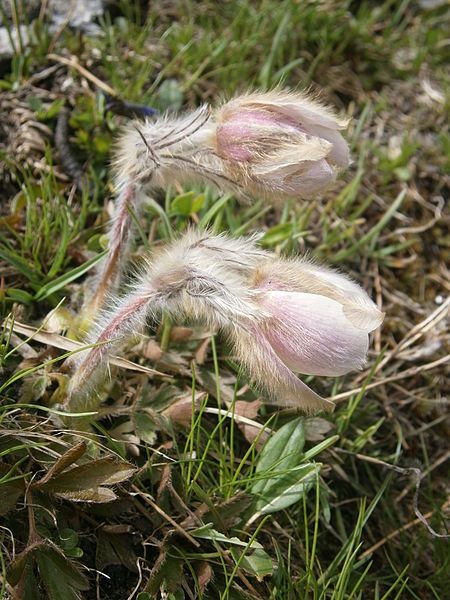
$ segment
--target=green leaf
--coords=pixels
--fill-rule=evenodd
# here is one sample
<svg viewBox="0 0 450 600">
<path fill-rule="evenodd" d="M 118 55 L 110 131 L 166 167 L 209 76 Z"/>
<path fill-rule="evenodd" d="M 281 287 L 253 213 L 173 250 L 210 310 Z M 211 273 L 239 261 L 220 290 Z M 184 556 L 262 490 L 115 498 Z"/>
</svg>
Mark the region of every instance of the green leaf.
<svg viewBox="0 0 450 600">
<path fill-rule="evenodd" d="M 89 585 L 85 576 L 80 573 L 73 563 L 55 548 L 48 546 L 41 546 L 34 553 L 42 581 L 47 593 L 48 600 L 77 600 L 82 598 L 78 591 L 89 589 Z"/>
<path fill-rule="evenodd" d="M 172 234 L 172 229 L 170 221 L 165 211 L 154 199 L 150 197 L 146 197 L 145 201 L 146 205 L 150 210 L 152 212 L 161 218 L 161 220 L 164 225 L 166 232 L 167 238 L 171 240 Z"/>
<path fill-rule="evenodd" d="M 84 455 L 87 449 L 87 444 L 83 441 L 73 446 L 59 457 L 53 465 L 40 480 L 33 484 L 33 487 L 39 487 L 44 485 L 56 477 Z"/>
<path fill-rule="evenodd" d="M 400 207 L 406 195 L 408 189 L 403 189 L 379 221 L 363 236 L 356 240 L 354 244 L 348 248 L 343 249 L 332 257 L 333 262 L 339 262 L 351 256 L 361 247 L 366 248 L 369 242 L 376 238 L 379 234 L 389 222 Z"/>
<path fill-rule="evenodd" d="M 199 229 L 205 229 L 211 222 L 214 218 L 230 200 L 231 200 L 232 196 L 227 194 L 212 204 L 212 205 L 200 220 L 199 225 Z"/>
<path fill-rule="evenodd" d="M 158 436 L 158 432 L 159 428 L 153 419 L 149 416 L 143 412 L 136 412 L 135 417 L 136 433 L 142 441 L 146 442 L 150 445 L 154 444 Z"/>
<path fill-rule="evenodd" d="M 195 194 L 192 190 L 183 194 L 176 196 L 172 201 L 170 211 L 170 215 L 175 216 L 179 215 L 182 216 L 189 216 L 192 212 L 192 206 Z"/>
<path fill-rule="evenodd" d="M 36 268 L 25 260 L 20 256 L 12 252 L 8 249 L 4 247 L 0 247 L 0 258 L 17 269 L 20 273 L 26 277 L 33 286 L 37 286 L 39 283 L 39 278 L 43 275 L 36 273 Z"/>
<path fill-rule="evenodd" d="M 161 588 L 168 592 L 176 592 L 182 584 L 183 574 L 183 560 L 168 555 L 168 552 L 163 549 L 160 554 L 153 567 L 146 585 L 143 591 L 150 593 L 154 597 L 157 593 L 158 595 Z"/>
<path fill-rule="evenodd" d="M 129 570 L 133 572 L 137 572 L 137 556 L 134 551 L 133 544 L 133 538 L 132 533 L 126 532 L 117 532 L 111 531 L 106 528 L 100 529 L 97 538 L 96 561 L 96 566 L 101 572 L 106 566 L 113 565 L 122 564 Z"/>
<path fill-rule="evenodd" d="M 314 457 L 322 452 L 329 447 L 333 445 L 339 439 L 340 435 L 335 435 L 326 439 L 304 453 L 304 461 L 310 461 Z"/>
<path fill-rule="evenodd" d="M 38 582 L 35 575 L 33 567 L 33 561 L 29 560 L 26 564 L 23 573 L 21 581 L 19 588 L 19 592 L 21 600 L 41 600 L 42 597 L 39 588 Z"/>
<path fill-rule="evenodd" d="M 309 464 L 298 466 L 274 479 L 271 480 L 270 485 L 263 492 L 256 503 L 257 516 L 276 512 L 284 509 L 299 501 L 302 497 L 313 485 L 320 471 L 321 463 L 309 463 Z M 251 519 L 255 521 L 255 514 Z"/>
<path fill-rule="evenodd" d="M 14 301 L 19 302 L 23 304 L 29 304 L 33 301 L 33 296 L 26 291 L 20 289 L 12 288 L 6 288 L 6 296 Z"/>
<path fill-rule="evenodd" d="M 249 553 L 246 553 L 244 557 L 239 556 L 239 551 L 232 549 L 231 552 L 235 561 L 239 563 L 239 567 L 255 577 L 260 581 L 265 577 L 273 574 L 274 566 L 270 556 L 260 547 Z"/>
<path fill-rule="evenodd" d="M 36 112 L 42 109 L 43 102 L 42 101 L 38 96 L 32 94 L 27 97 L 27 103 L 29 107 L 32 111 Z"/>
<path fill-rule="evenodd" d="M 61 108 L 65 104 L 65 99 L 61 98 L 53 101 L 47 109 L 41 108 L 37 111 L 37 117 L 39 121 L 46 121 L 50 120 L 58 114 Z"/>
<path fill-rule="evenodd" d="M 59 536 L 59 544 L 64 551 L 70 550 L 74 548 L 78 545 L 78 533 L 72 529 L 68 528 L 65 528 L 60 531 Z"/>
<path fill-rule="evenodd" d="M 300 464 L 303 457 L 303 451 L 305 440 L 305 432 L 304 419 L 300 417 L 289 422 L 283 426 L 274 434 L 269 438 L 261 452 L 255 469 L 256 479 L 257 479 L 251 488 L 251 492 L 256 495 L 261 494 L 263 490 L 272 484 L 273 477 L 277 478 L 279 474 Z"/>
<path fill-rule="evenodd" d="M 184 99 L 183 91 L 181 85 L 177 80 L 173 79 L 165 79 L 161 84 L 158 90 L 158 94 L 159 100 L 162 106 L 166 109 L 178 110 L 182 107 Z"/>
<path fill-rule="evenodd" d="M 273 246 L 282 242 L 289 238 L 292 234 L 293 230 L 293 224 L 291 222 L 278 224 L 272 227 L 266 232 L 264 236 L 261 240 L 261 244 L 265 246 Z"/>
<path fill-rule="evenodd" d="M 108 250 L 107 249 L 93 257 L 81 265 L 48 283 L 45 284 L 36 294 L 34 298 L 36 300 L 43 300 L 83 275 L 92 268 L 107 254 Z"/>
<path fill-rule="evenodd" d="M 49 271 L 48 272 L 48 278 L 51 279 L 57 274 L 59 270 L 62 265 L 66 255 L 67 247 L 69 243 L 70 239 L 70 227 L 68 221 L 67 215 L 64 209 L 59 212 L 61 212 L 61 227 L 62 229 L 59 234 L 58 246 L 53 262 Z"/>
</svg>

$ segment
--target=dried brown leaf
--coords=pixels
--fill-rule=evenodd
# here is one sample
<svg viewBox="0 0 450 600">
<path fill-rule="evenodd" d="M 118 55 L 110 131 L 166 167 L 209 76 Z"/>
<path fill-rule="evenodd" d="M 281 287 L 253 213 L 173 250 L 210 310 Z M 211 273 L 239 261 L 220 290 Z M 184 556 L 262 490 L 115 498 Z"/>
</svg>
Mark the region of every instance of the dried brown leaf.
<svg viewBox="0 0 450 600">
<path fill-rule="evenodd" d="M 256 446 L 258 448 L 263 446 L 269 435 L 269 433 L 265 430 L 261 432 L 261 427 L 243 422 L 236 418 L 236 422 L 239 428 L 242 432 L 247 441 L 251 444 L 257 439 Z M 252 419 L 256 418 L 260 407 L 262 403 L 257 399 L 251 402 L 241 401 L 237 401 L 234 406 L 234 413 L 235 415 L 244 417 L 248 419 Z"/>
</svg>

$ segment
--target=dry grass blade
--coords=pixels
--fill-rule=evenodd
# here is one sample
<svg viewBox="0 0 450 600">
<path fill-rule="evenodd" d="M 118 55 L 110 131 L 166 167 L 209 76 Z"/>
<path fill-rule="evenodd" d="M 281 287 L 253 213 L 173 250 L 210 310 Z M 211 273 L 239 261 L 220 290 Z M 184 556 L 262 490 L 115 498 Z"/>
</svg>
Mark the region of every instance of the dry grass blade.
<svg viewBox="0 0 450 600">
<path fill-rule="evenodd" d="M 67 338 L 58 334 L 47 332 L 15 321 L 12 326 L 13 331 L 18 334 L 25 335 L 28 339 L 43 343 L 53 347 L 69 351 L 74 351 L 82 349 L 85 345 L 81 343 Z M 158 371 L 119 357 L 112 357 L 109 362 L 116 366 L 129 370 L 146 374 L 150 376 L 156 375 L 166 377 L 167 375 Z"/>
<path fill-rule="evenodd" d="M 407 523 L 401 527 L 393 531 L 389 534 L 374 544 L 362 553 L 358 558 L 358 560 L 362 560 L 369 556 L 381 547 L 387 542 L 399 536 L 401 533 L 406 531 L 422 522 L 422 518 L 429 520 L 438 510 L 434 510 L 426 513 L 421 518 L 417 517 L 417 518 Z M 441 513 L 447 511 L 450 507 L 450 499 L 440 508 Z"/>
<path fill-rule="evenodd" d="M 380 362 L 376 369 L 376 373 L 380 371 L 388 362 L 412 345 L 426 333 L 432 330 L 441 321 L 446 318 L 450 310 L 450 297 L 449 297 L 429 315 L 423 320 L 412 328 L 397 345 L 394 350 L 387 354 Z"/>
<path fill-rule="evenodd" d="M 79 64 L 75 56 L 70 59 L 51 53 L 46 57 L 51 60 L 75 69 L 84 77 L 96 85 L 100 89 L 112 96 L 117 96 L 117 93 L 114 89 L 87 70 L 86 68 Z"/>
<path fill-rule="evenodd" d="M 431 370 L 444 364 L 450 362 L 450 353 L 436 360 L 426 364 L 409 368 L 394 375 L 386 377 L 378 381 L 372 382 L 365 386 L 361 386 L 348 391 L 337 394 L 327 399 L 333 402 L 340 402 L 349 398 L 355 394 L 357 394 L 364 390 L 367 391 L 389 383 L 406 379 L 427 371 Z"/>
<path fill-rule="evenodd" d="M 159 514 L 168 522 L 183 536 L 192 544 L 196 547 L 200 547 L 200 543 L 196 540 L 186 531 L 169 515 L 155 503 L 149 495 L 144 493 L 136 486 L 132 484 L 132 488 L 136 494 L 140 497 L 154 510 Z"/>
</svg>

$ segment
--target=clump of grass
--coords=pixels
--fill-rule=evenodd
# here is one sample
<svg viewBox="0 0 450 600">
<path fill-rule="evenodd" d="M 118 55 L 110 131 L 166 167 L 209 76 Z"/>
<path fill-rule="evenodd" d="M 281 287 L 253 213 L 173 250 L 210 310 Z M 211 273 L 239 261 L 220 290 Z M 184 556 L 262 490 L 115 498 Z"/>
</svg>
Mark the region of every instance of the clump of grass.
<svg viewBox="0 0 450 600">
<path fill-rule="evenodd" d="M 0 498 L 2 534 L 0 585 L 2 597 L 51 598 L 223 598 L 440 598 L 446 595 L 448 566 L 447 540 L 433 536 L 416 515 L 418 510 L 437 534 L 444 534 L 448 501 L 444 471 L 448 433 L 445 368 L 448 364 L 448 304 L 449 218 L 443 202 L 449 158 L 449 142 L 445 127 L 449 83 L 445 55 L 448 12 L 445 5 L 428 11 L 414 3 L 328 2 L 225 3 L 219 14 L 215 3 L 153 3 L 147 13 L 125 2 L 120 17 L 104 16 L 102 37 L 90 38 L 65 30 L 55 40 L 44 34 L 31 50 L 19 49 L 0 83 L 2 122 L 2 200 L 0 215 L 0 308 L 3 320 L 0 337 Z M 263 230 L 262 246 L 280 253 L 309 252 L 350 272 L 385 310 L 387 322 L 374 339 L 370 367 L 362 373 L 333 380 L 314 380 L 314 388 L 339 405 L 332 417 L 307 419 L 262 405 L 229 354 L 229 348 L 201 329 L 167 321 L 131 342 L 125 352 L 128 361 L 112 366 L 112 377 L 100 391 L 101 409 L 95 414 L 66 414 L 58 407 L 66 398 L 69 375 L 63 361 L 77 347 L 78 319 L 86 276 L 102 257 L 113 192 L 107 175 L 111 140 L 127 119 L 108 112 L 98 81 L 127 100 L 165 108 L 192 107 L 251 85 L 268 88 L 280 82 L 293 86 L 317 85 L 334 105 L 349 108 L 354 162 L 345 180 L 319 200 L 270 208 L 260 200 L 241 208 L 233 197 L 195 186 L 156 194 L 136 221 L 139 238 L 130 258 L 139 269 L 145 251 L 152 251 L 192 224 L 238 235 Z M 57 121 L 51 105 L 57 99 L 72 107 L 68 139 L 90 182 L 81 193 L 63 174 L 52 137 Z M 11 107 L 27 108 L 27 124 L 43 132 L 40 143 L 19 156 L 11 144 L 24 130 Z M 90 75 L 45 56 L 49 49 L 56 58 L 74 54 Z M 412 471 L 397 472 L 385 464 L 422 472 L 419 498 L 414 500 L 415 478 Z"/>
</svg>

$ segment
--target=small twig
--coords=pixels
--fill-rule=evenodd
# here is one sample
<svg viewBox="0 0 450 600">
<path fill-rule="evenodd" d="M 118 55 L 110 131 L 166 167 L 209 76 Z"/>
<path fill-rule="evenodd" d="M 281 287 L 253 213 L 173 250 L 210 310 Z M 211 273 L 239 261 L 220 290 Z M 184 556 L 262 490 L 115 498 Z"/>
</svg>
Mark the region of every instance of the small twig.
<svg viewBox="0 0 450 600">
<path fill-rule="evenodd" d="M 393 350 L 382 359 L 376 368 L 375 373 L 379 372 L 383 367 L 402 351 L 414 344 L 422 335 L 435 327 L 440 321 L 446 317 L 450 309 L 450 297 L 448 297 L 443 304 L 439 306 L 429 315 L 423 320 L 412 328 L 396 346 Z"/>
<path fill-rule="evenodd" d="M 73 68 L 77 70 L 80 74 L 93 83 L 99 88 L 110 95 L 116 97 L 117 93 L 114 89 L 94 75 L 84 67 L 78 63 L 77 59 L 74 55 L 70 59 L 51 53 L 47 55 L 48 59 L 52 60 Z"/>
<path fill-rule="evenodd" d="M 138 571 L 138 580 L 130 595 L 128 596 L 127 600 L 132 600 L 134 596 L 138 593 L 143 579 L 142 572 L 142 568 L 140 563 L 144 560 L 140 557 L 138 557 L 136 563 Z"/>
<path fill-rule="evenodd" d="M 214 414 L 222 417 L 226 417 L 230 419 L 233 419 L 237 422 L 249 425 L 254 427 L 260 430 L 265 430 L 270 435 L 273 431 L 265 425 L 253 420 L 224 409 L 220 410 L 216 408 L 210 407 L 205 407 L 203 410 L 204 413 Z"/>
</svg>

